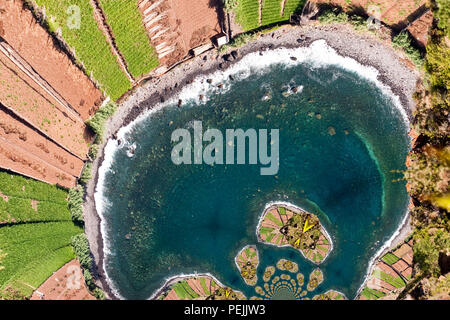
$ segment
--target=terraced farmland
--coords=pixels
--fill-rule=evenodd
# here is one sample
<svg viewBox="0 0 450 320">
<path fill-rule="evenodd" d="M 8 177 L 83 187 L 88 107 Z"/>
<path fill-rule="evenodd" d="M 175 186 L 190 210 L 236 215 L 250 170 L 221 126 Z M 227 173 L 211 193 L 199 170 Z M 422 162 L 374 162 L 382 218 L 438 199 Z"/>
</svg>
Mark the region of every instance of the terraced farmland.
<svg viewBox="0 0 450 320">
<path fill-rule="evenodd" d="M 46 16 L 51 29 L 56 30 L 61 29 L 63 38 L 71 48 L 74 48 L 77 59 L 84 64 L 85 69 L 88 73 L 92 73 L 94 78 L 99 82 L 101 86 L 112 99 L 116 100 L 123 94 L 131 88 L 131 84 L 127 77 L 122 70 L 116 58 L 112 52 L 111 48 L 105 36 L 99 28 L 94 16 L 93 8 L 88 0 L 35 0 L 40 8 L 45 7 Z M 71 24 L 69 19 L 75 18 L 74 12 L 68 11 L 69 7 L 76 8 L 72 6 L 76 6 L 80 9 L 81 21 L 78 29 L 75 23 Z"/>
<path fill-rule="evenodd" d="M 269 25 L 284 20 L 282 16 L 281 15 L 281 8 L 282 0 L 263 0 L 262 3 L 262 25 Z"/>
<path fill-rule="evenodd" d="M 136 0 L 129 1 L 104 0 L 100 0 L 101 6 L 106 16 L 107 23 L 111 28 L 118 48 L 122 54 L 126 62 L 129 72 L 136 78 L 147 73 L 159 65 L 158 58 L 155 49 L 151 46 L 139 12 Z"/>
<path fill-rule="evenodd" d="M 71 237 L 83 231 L 73 224 L 66 202 L 67 192 L 53 186 L 0 171 L 0 248 L 6 255 L 2 263 L 3 269 L 0 273 L 0 297 L 28 298 L 50 275 L 71 260 L 75 258 L 71 245 Z"/>
<path fill-rule="evenodd" d="M 259 17 L 259 0 L 240 0 L 238 5 L 236 9 L 237 21 L 243 28 L 246 31 L 258 28 L 260 26 Z"/>
<path fill-rule="evenodd" d="M 305 2 L 305 0 L 240 0 L 235 12 L 237 17 L 237 21 L 242 27 L 246 31 L 252 30 L 262 26 L 265 26 L 289 20 L 291 14 L 299 10 Z"/>
</svg>

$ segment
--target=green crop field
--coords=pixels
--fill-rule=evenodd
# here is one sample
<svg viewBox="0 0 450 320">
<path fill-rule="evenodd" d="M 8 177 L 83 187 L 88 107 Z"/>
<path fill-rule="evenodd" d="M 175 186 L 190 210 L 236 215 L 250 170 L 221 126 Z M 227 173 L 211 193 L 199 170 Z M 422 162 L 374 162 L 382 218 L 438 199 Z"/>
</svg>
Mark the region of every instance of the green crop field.
<svg viewBox="0 0 450 320">
<path fill-rule="evenodd" d="M 285 20 L 281 15 L 281 0 L 262 0 L 262 25 L 268 25 L 279 22 L 283 20 Z"/>
<path fill-rule="evenodd" d="M 131 88 L 131 83 L 122 71 L 118 62 L 105 36 L 99 28 L 93 14 L 93 8 L 88 0 L 35 0 L 39 7 L 45 6 L 45 10 L 50 29 L 54 31 L 61 29 L 63 37 L 69 46 L 75 49 L 75 53 L 78 60 L 83 63 L 85 68 L 88 73 L 92 73 L 94 78 L 99 82 L 101 86 L 112 99 L 116 100 Z M 76 6 L 80 9 L 81 19 L 78 29 L 73 19 L 77 12 L 68 10 L 70 8 L 77 8 L 72 6 Z"/>
<path fill-rule="evenodd" d="M 25 298 L 30 296 L 34 290 L 62 266 L 74 258 L 74 254 L 71 245 L 71 236 L 84 232 L 81 228 L 74 225 L 67 204 L 67 192 L 54 186 L 0 171 L 0 247 L 2 254 L 6 254 L 1 264 L 5 268 L 0 271 L 0 300 L 2 296 L 6 298 L 14 291 L 15 297 Z M 34 209 L 31 203 L 34 202 Z"/>
<path fill-rule="evenodd" d="M 243 28 L 246 31 L 258 28 L 260 26 L 259 21 L 259 0 L 239 0 L 238 6 L 235 10 L 238 22 Z"/>
<path fill-rule="evenodd" d="M 106 17 L 107 23 L 111 28 L 118 48 L 125 60 L 129 71 L 135 78 L 147 73 L 159 65 L 157 54 L 155 50 L 151 45 L 146 31 L 142 22 L 142 18 L 138 9 L 136 0 L 121 1 L 113 0 L 100 0 L 101 5 Z"/>
<path fill-rule="evenodd" d="M 306 2 L 306 0 L 286 0 L 284 8 L 284 11 L 283 16 L 284 20 L 288 20 L 289 19 L 291 14 L 298 12 L 303 6 Z"/>
<path fill-rule="evenodd" d="M 306 1 L 304 0 L 286 0 L 284 3 L 284 9 L 282 13 L 283 0 L 261 0 L 262 7 L 261 8 L 261 25 L 259 21 L 260 0 L 240 0 L 235 10 L 237 21 L 245 31 L 248 31 L 260 27 L 282 22 L 288 21 L 292 13 L 299 11 Z"/>
</svg>

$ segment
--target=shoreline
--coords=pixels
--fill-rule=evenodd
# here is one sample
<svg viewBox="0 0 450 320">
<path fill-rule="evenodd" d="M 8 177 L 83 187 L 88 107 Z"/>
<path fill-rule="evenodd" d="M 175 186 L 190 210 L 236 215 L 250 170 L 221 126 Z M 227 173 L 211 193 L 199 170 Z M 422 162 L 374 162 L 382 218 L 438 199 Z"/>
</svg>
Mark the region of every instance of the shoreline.
<svg viewBox="0 0 450 320">
<path fill-rule="evenodd" d="M 100 148 L 99 153 L 92 166 L 93 177 L 86 187 L 86 194 L 84 206 L 85 220 L 85 228 L 90 244 L 96 265 L 94 277 L 98 279 L 102 288 L 110 299 L 117 299 L 115 291 L 107 276 L 105 269 L 104 238 L 102 232 L 102 216 L 98 213 L 94 196 L 96 192 L 99 176 L 99 169 L 105 160 L 105 147 L 110 139 L 122 128 L 128 125 L 145 112 L 153 111 L 156 106 L 177 94 L 188 84 L 192 83 L 195 78 L 209 75 L 215 72 L 228 69 L 248 54 L 281 48 L 289 49 L 310 46 L 315 40 L 323 40 L 341 56 L 351 58 L 363 65 L 375 68 L 379 73 L 378 80 L 390 88 L 395 95 L 399 97 L 407 117 L 411 120 L 415 105 L 412 97 L 419 75 L 418 71 L 410 69 L 395 50 L 372 35 L 354 31 L 352 27 L 345 25 L 308 26 L 300 27 L 287 25 L 268 33 L 239 49 L 235 49 L 239 54 L 236 60 L 230 62 L 224 61 L 219 53 L 215 50 L 209 51 L 176 67 L 168 73 L 160 77 L 149 80 L 136 89 L 121 103 L 118 111 L 108 122 L 103 144 Z"/>
</svg>

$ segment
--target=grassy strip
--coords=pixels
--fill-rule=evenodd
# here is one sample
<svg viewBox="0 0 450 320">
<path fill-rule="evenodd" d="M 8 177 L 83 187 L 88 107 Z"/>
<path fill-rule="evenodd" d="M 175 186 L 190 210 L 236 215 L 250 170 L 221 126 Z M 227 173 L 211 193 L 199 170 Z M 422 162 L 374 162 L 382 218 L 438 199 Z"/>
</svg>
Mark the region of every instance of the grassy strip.
<svg viewBox="0 0 450 320">
<path fill-rule="evenodd" d="M 262 3 L 262 25 L 268 25 L 282 21 L 286 20 L 285 16 L 281 16 L 281 0 L 263 0 Z"/>
<path fill-rule="evenodd" d="M 245 32 L 257 28 L 260 26 L 259 21 L 259 0 L 239 0 L 239 2 L 235 9 L 236 17 L 237 22 L 241 25 Z"/>
<path fill-rule="evenodd" d="M 84 189 L 80 186 L 75 187 L 70 190 L 69 191 L 69 197 L 68 204 L 69 208 L 73 221 L 77 221 L 79 222 L 84 221 L 83 216 Z"/>
<path fill-rule="evenodd" d="M 420 67 L 424 65 L 424 60 L 419 50 L 414 47 L 413 47 L 411 38 L 407 32 L 402 32 L 393 38 L 392 42 L 394 47 L 397 48 L 402 49 L 405 53 L 417 67 Z"/>
<path fill-rule="evenodd" d="M 291 14 L 296 13 L 298 13 L 303 6 L 306 2 L 306 0 L 286 0 L 284 10 L 283 17 L 286 21 L 287 20 L 289 19 Z"/>
<path fill-rule="evenodd" d="M 86 123 L 94 132 L 97 136 L 96 139 L 96 143 L 102 143 L 103 139 L 106 123 L 111 116 L 117 111 L 117 106 L 114 102 L 110 102 L 104 106 L 97 111 L 93 117 L 86 121 Z"/>
<path fill-rule="evenodd" d="M 88 73 L 92 73 L 94 78 L 99 82 L 102 88 L 114 100 L 116 100 L 127 91 L 131 88 L 131 84 L 126 76 L 122 71 L 118 62 L 105 36 L 98 26 L 94 16 L 93 8 L 88 0 L 34 0 L 42 8 L 44 5 L 48 23 L 51 31 L 61 30 L 62 36 L 68 45 L 75 50 L 77 58 L 84 66 Z M 81 21 L 78 29 L 76 23 L 76 13 L 77 7 L 80 11 L 81 17 Z M 69 8 L 76 8 L 71 12 Z"/>
<path fill-rule="evenodd" d="M 23 286 L 18 284 L 28 283 L 32 287 L 37 287 L 45 281 L 47 275 L 49 276 L 60 267 L 69 261 L 74 257 L 67 253 L 67 250 L 64 254 L 57 251 L 63 248 L 69 246 L 71 237 L 76 234 L 82 232 L 82 229 L 76 226 L 71 222 L 54 222 L 26 224 L 0 227 L 0 241 L 3 252 L 7 254 L 3 262 L 4 269 L 0 272 L 0 296 L 4 294 L 6 287 L 10 288 L 23 298 L 29 297 L 32 291 L 25 288 L 31 288 L 27 285 Z"/>
<path fill-rule="evenodd" d="M 388 253 L 382 257 L 382 260 L 386 263 L 390 265 L 391 265 L 397 262 L 399 259 L 398 257 L 391 253 Z"/>
<path fill-rule="evenodd" d="M 367 298 L 368 299 L 372 300 L 376 300 L 386 295 L 386 294 L 382 292 L 375 289 L 371 289 L 367 287 L 366 287 L 362 290 L 361 294 Z"/>
<path fill-rule="evenodd" d="M 28 179 L 21 176 L 2 171 L 0 171 L 0 192 L 5 195 L 18 198 L 38 200 L 39 201 L 47 201 L 64 205 L 66 204 L 67 192 L 59 188 L 59 187 L 43 183 L 32 179 Z"/>
<path fill-rule="evenodd" d="M 117 47 L 122 54 L 127 64 L 128 69 L 132 76 L 136 78 L 147 73 L 159 65 L 159 61 L 155 49 L 151 46 L 139 12 L 136 0 L 121 1 L 113 0 L 99 0 L 105 14 L 107 22 L 112 29 Z"/>
<path fill-rule="evenodd" d="M 10 281 L 9 285 L 16 291 L 21 292 L 24 296 L 28 297 L 32 295 L 34 291 L 34 288 L 37 288 L 49 278 L 53 275 L 54 271 L 59 269 L 75 258 L 72 247 L 70 246 L 67 246 L 57 249 L 46 256 L 45 259 L 41 259 L 34 261 L 28 265 Z"/>
<path fill-rule="evenodd" d="M 91 292 L 97 299 L 101 300 L 105 300 L 105 295 L 103 291 L 96 285 L 93 277 L 90 270 L 92 269 L 93 265 L 93 261 L 90 249 L 89 242 L 85 233 L 81 233 L 76 235 L 71 238 L 71 243 L 76 256 L 80 263 L 81 267 L 83 271 L 83 275 L 87 286 Z"/>
<path fill-rule="evenodd" d="M 37 210 L 33 210 L 30 199 L 26 199 L 10 197 L 7 202 L 0 199 L 0 225 L 3 223 L 13 223 L 53 221 L 71 221 L 67 205 L 63 205 L 44 201 L 37 204 Z"/>
</svg>

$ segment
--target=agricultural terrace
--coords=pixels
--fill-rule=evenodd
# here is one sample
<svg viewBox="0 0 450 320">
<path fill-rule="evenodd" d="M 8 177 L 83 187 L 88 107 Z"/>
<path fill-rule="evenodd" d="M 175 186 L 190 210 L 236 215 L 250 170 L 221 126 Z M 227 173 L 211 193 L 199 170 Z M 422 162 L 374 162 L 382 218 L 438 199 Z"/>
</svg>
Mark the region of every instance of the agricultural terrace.
<svg viewBox="0 0 450 320">
<path fill-rule="evenodd" d="M 74 49 L 78 61 L 83 64 L 87 72 L 92 74 L 94 78 L 98 81 L 101 87 L 114 100 L 116 100 L 131 88 L 131 84 L 124 72 L 123 72 L 117 59 L 114 55 L 105 35 L 99 28 L 99 26 L 94 16 L 94 10 L 90 2 L 85 0 L 34 0 L 41 9 L 45 7 L 46 18 L 51 30 L 55 32 L 60 29 L 63 37 L 69 47 Z M 68 22 L 75 22 L 69 19 L 75 18 L 74 12 L 68 12 L 69 7 L 74 5 L 78 6 L 81 11 L 81 21 L 78 28 L 73 28 L 74 24 Z"/>
<path fill-rule="evenodd" d="M 85 159 L 91 139 L 89 132 L 81 118 L 69 109 L 62 106 L 54 99 L 40 88 L 33 80 L 13 63 L 0 51 L 0 99 L 1 103 L 46 135 L 82 159 Z"/>
<path fill-rule="evenodd" d="M 100 0 L 101 7 L 106 17 L 107 24 L 111 27 L 115 42 L 119 50 L 123 56 L 126 62 L 128 70 L 135 79 L 149 72 L 160 64 L 155 50 L 150 44 L 149 38 L 142 22 L 142 18 L 137 5 L 137 0 L 118 1 L 116 0 Z"/>
<path fill-rule="evenodd" d="M 368 280 L 359 297 L 360 300 L 376 300 L 390 294 L 394 291 L 402 290 L 411 279 L 412 272 L 413 256 L 412 240 L 410 236 L 402 243 L 399 246 L 383 255 L 377 262 Z"/>
<path fill-rule="evenodd" d="M 309 291 L 313 291 L 322 283 L 324 279 L 323 273 L 318 267 L 311 272 L 307 286 L 307 290 Z"/>
<path fill-rule="evenodd" d="M 331 240 L 326 232 L 315 215 L 302 210 L 303 209 L 289 207 L 282 205 L 275 205 L 270 207 L 264 212 L 257 229 L 258 238 L 263 242 L 279 246 L 291 246 L 298 250 L 309 260 L 317 264 L 323 262 L 330 252 L 332 247 Z"/>
<path fill-rule="evenodd" d="M 222 286 L 210 276 L 206 275 L 204 276 L 187 276 L 182 279 L 178 280 L 174 283 L 166 285 L 164 292 L 156 300 L 211 300 L 236 299 L 245 298 L 240 292 L 236 292 L 229 288 Z"/>
<path fill-rule="evenodd" d="M 254 285 L 258 282 L 257 272 L 257 268 L 259 264 L 259 259 L 258 252 L 255 246 L 246 246 L 239 252 L 235 259 L 236 265 L 237 265 L 241 275 L 245 282 L 249 285 Z"/>
<path fill-rule="evenodd" d="M 301 9 L 306 0 L 239 0 L 237 7 L 235 8 L 236 20 L 242 27 L 245 32 L 263 26 L 288 21 L 291 15 Z"/>
<path fill-rule="evenodd" d="M 57 270 L 67 263 L 75 258 L 71 243 L 71 237 L 84 231 L 74 224 L 67 206 L 67 192 L 50 185 L 4 172 L 0 172 L 0 249 L 5 256 L 2 262 L 4 269 L 0 271 L 0 297 L 8 299 L 20 299 L 29 298 L 35 289 L 45 281 Z"/>
<path fill-rule="evenodd" d="M 326 293 L 314 296 L 312 300 L 346 300 L 346 299 L 345 295 L 337 291 L 334 290 L 330 290 L 326 292 Z"/>
</svg>

